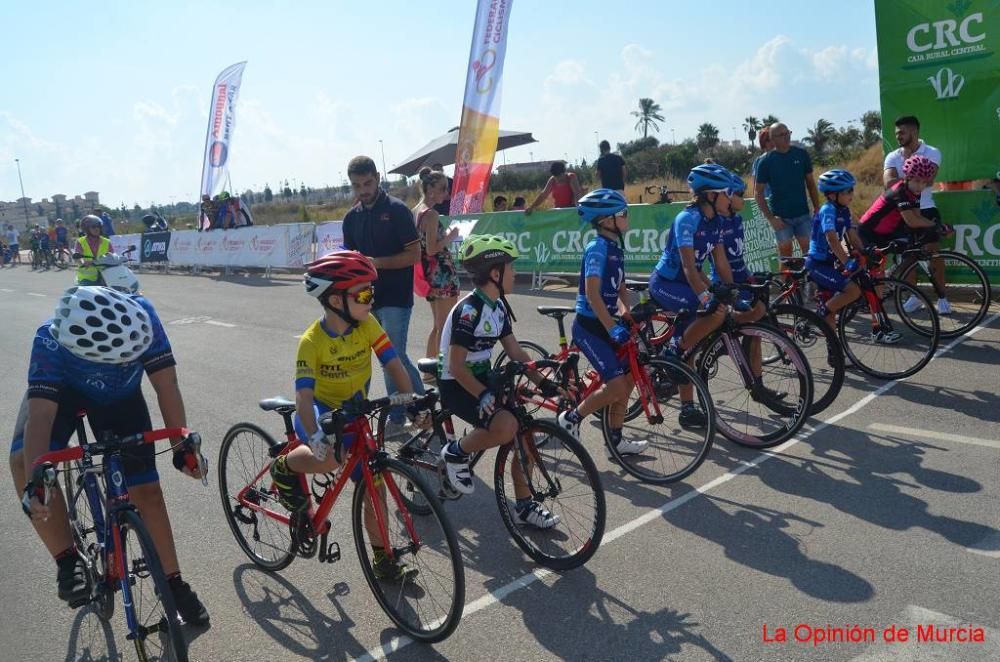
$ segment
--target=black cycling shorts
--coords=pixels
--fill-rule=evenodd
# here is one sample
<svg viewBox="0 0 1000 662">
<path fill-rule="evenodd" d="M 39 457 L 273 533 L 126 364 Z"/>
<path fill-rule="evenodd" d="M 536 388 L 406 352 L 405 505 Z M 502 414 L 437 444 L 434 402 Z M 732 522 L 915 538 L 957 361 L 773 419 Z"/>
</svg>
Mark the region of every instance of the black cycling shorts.
<svg viewBox="0 0 1000 662">
<path fill-rule="evenodd" d="M 447 409 L 454 415 L 477 428 L 487 428 L 482 419 L 479 412 L 479 400 L 465 389 L 456 379 L 439 379 L 439 384 L 442 406 Z M 484 390 L 487 385 L 483 384 Z"/>
<path fill-rule="evenodd" d="M 121 436 L 145 432 L 153 428 L 146 402 L 140 389 L 112 404 L 97 404 L 73 389 L 64 389 L 59 394 L 58 409 L 53 425 L 49 451 L 64 449 L 74 437 L 78 411 L 86 410 L 93 441 L 105 431 L 111 431 Z M 127 485 L 134 486 L 158 482 L 159 477 L 155 461 L 155 449 L 153 444 L 146 444 L 136 448 L 131 448 L 122 452 L 122 462 Z M 27 417 L 27 396 L 25 396 L 17 420 L 11 445 L 11 454 L 23 450 L 24 430 Z"/>
</svg>

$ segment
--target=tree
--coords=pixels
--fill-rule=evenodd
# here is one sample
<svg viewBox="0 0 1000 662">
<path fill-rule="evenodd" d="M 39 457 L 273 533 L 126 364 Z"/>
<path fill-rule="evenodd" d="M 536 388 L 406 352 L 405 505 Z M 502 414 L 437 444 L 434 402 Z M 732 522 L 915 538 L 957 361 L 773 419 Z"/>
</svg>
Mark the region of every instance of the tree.
<svg viewBox="0 0 1000 662">
<path fill-rule="evenodd" d="M 664 162 L 667 173 L 672 176 L 679 179 L 685 179 L 693 166 L 699 161 L 698 156 L 698 148 L 695 141 L 688 139 L 678 145 L 672 145 L 668 148 L 664 157 Z"/>
<path fill-rule="evenodd" d="M 813 146 L 817 158 L 821 158 L 824 154 L 829 143 L 836 135 L 836 130 L 832 123 L 820 117 L 813 128 L 808 129 L 805 141 Z"/>
<path fill-rule="evenodd" d="M 269 186 L 266 183 L 263 193 L 265 202 L 270 203 L 273 199 L 273 193 Z"/>
<path fill-rule="evenodd" d="M 770 114 L 761 119 L 761 128 L 769 127 L 773 124 L 778 123 L 781 121 L 779 118 L 771 114 Z"/>
<path fill-rule="evenodd" d="M 630 112 L 632 115 L 638 118 L 634 128 L 638 131 L 642 128 L 643 139 L 647 138 L 649 127 L 658 133 L 659 129 L 657 122 L 662 122 L 666 119 L 660 114 L 662 109 L 659 105 L 649 98 L 639 98 L 639 110 Z"/>
<path fill-rule="evenodd" d="M 700 150 L 706 150 L 711 148 L 719 143 L 719 132 L 717 127 L 709 123 L 704 123 L 699 126 L 696 138 L 696 144 Z"/>
<path fill-rule="evenodd" d="M 749 141 L 752 145 L 756 139 L 757 133 L 762 126 L 760 120 L 753 116 L 747 116 L 744 120 L 743 127 L 747 134 Z"/>
<path fill-rule="evenodd" d="M 864 113 L 860 119 L 862 125 L 863 145 L 866 148 L 871 146 L 881 141 L 882 121 L 880 111 L 876 110 L 871 110 Z"/>
<path fill-rule="evenodd" d="M 625 158 L 646 150 L 655 149 L 658 145 L 658 140 L 654 137 L 648 137 L 623 143 L 618 143 L 617 147 L 620 155 Z"/>
<path fill-rule="evenodd" d="M 292 191 L 289 185 L 288 180 L 285 180 L 283 189 L 282 190 L 282 197 L 286 199 L 292 199 L 293 195 Z"/>
<path fill-rule="evenodd" d="M 301 198 L 306 199 L 307 197 L 307 189 L 303 182 L 300 187 L 299 194 Z"/>
</svg>

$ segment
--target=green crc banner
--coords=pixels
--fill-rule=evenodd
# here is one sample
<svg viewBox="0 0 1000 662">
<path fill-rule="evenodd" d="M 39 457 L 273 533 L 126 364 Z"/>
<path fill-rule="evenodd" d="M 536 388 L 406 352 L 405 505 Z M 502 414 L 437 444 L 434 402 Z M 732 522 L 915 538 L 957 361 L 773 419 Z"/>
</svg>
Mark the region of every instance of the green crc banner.
<svg viewBox="0 0 1000 662">
<path fill-rule="evenodd" d="M 900 115 L 915 115 L 920 119 L 922 139 L 941 150 L 943 159 L 938 181 L 962 181 L 992 177 L 1000 167 L 1000 5 L 997 0 L 875 0 L 881 107 L 883 122 L 883 143 L 886 153 L 896 148 L 893 120 Z"/>
</svg>

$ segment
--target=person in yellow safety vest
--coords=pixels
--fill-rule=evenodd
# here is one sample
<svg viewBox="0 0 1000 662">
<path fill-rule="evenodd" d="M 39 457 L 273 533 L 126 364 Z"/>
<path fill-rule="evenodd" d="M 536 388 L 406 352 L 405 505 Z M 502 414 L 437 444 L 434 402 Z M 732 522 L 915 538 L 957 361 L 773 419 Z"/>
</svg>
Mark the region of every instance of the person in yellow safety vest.
<svg viewBox="0 0 1000 662">
<path fill-rule="evenodd" d="M 94 260 L 111 251 L 111 245 L 109 240 L 101 234 L 103 225 L 101 219 L 94 215 L 86 215 L 80 223 L 84 233 L 77 241 L 76 252 L 82 254 L 77 271 L 76 281 L 77 285 L 97 285 L 101 283 L 100 273 L 97 267 L 93 266 Z"/>
</svg>

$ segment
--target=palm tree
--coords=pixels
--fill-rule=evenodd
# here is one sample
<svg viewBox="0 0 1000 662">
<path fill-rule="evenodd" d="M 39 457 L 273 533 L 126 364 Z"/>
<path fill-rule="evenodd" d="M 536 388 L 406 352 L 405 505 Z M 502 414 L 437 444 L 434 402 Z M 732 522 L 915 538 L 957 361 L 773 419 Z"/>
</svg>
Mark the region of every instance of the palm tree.
<svg viewBox="0 0 1000 662">
<path fill-rule="evenodd" d="M 759 119 L 753 116 L 747 116 L 744 121 L 743 125 L 742 125 L 748 136 L 749 141 L 752 145 L 756 137 L 758 130 L 763 127 Z"/>
<path fill-rule="evenodd" d="M 638 118 L 634 128 L 638 131 L 641 127 L 644 140 L 648 135 L 648 131 L 650 127 L 658 133 L 659 127 L 658 122 L 662 122 L 666 119 L 660 114 L 662 108 L 650 98 L 639 98 L 639 110 L 630 113 Z"/>
<path fill-rule="evenodd" d="M 822 156 L 829 142 L 835 137 L 837 132 L 832 123 L 820 117 L 817 121 L 814 127 L 808 130 L 805 140 L 813 146 L 817 156 Z"/>
<path fill-rule="evenodd" d="M 866 148 L 881 141 L 882 121 L 880 111 L 876 110 L 871 110 L 864 113 L 860 119 L 863 129 L 863 144 Z"/>
<path fill-rule="evenodd" d="M 709 123 L 704 123 L 699 126 L 696 138 L 696 143 L 699 149 L 704 150 L 709 149 L 719 143 L 719 132 L 717 127 Z"/>
<path fill-rule="evenodd" d="M 779 118 L 771 114 L 770 114 L 761 119 L 761 128 L 769 127 L 773 124 L 780 122 Z"/>
</svg>

